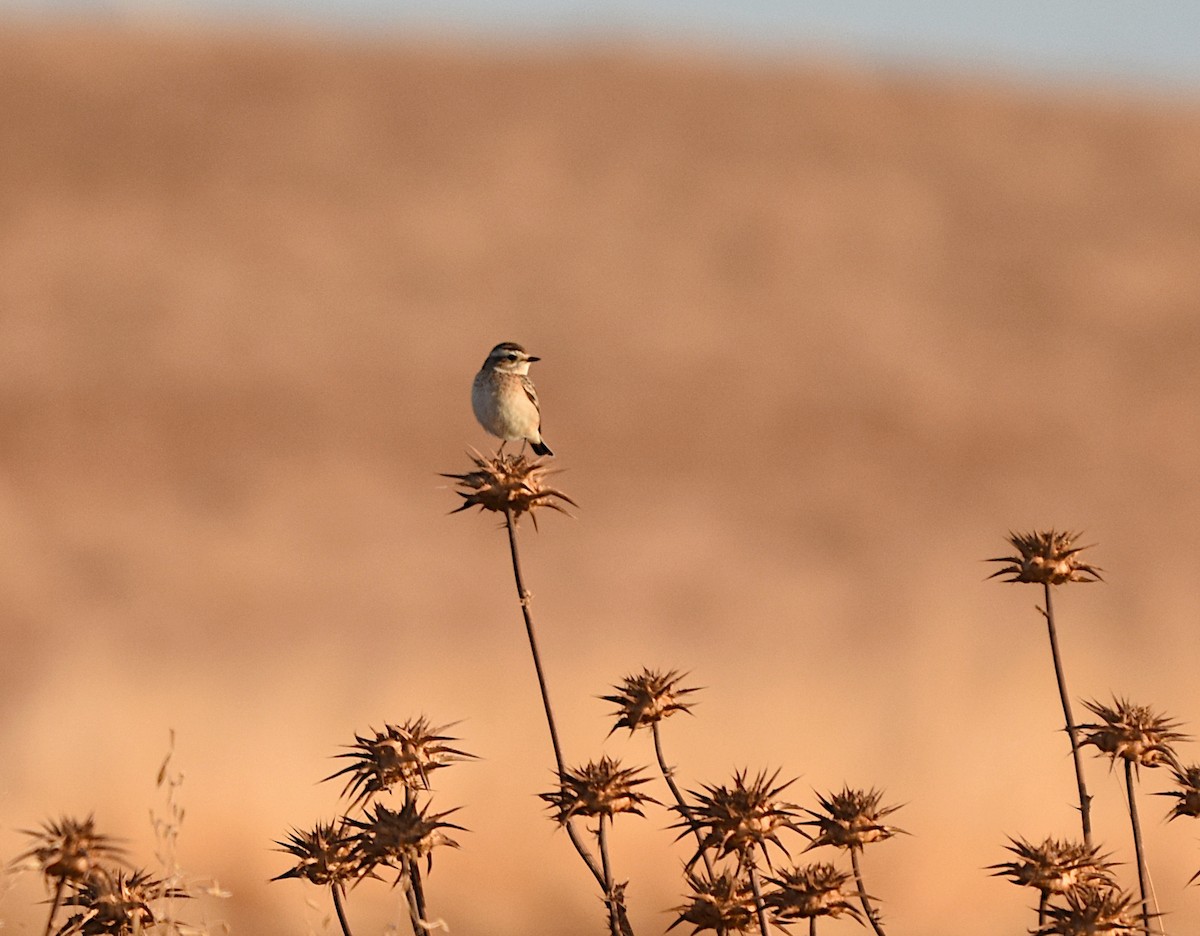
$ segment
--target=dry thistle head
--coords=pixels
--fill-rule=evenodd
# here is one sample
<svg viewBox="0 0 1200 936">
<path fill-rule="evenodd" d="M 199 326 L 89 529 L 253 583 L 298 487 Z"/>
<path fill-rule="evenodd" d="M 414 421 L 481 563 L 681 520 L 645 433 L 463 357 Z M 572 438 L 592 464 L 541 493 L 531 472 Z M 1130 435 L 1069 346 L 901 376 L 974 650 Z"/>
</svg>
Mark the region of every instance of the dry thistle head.
<svg viewBox="0 0 1200 936">
<path fill-rule="evenodd" d="M 380 864 L 403 870 L 407 863 L 426 858 L 427 870 L 432 868 L 432 851 L 439 846 L 459 847 L 457 842 L 449 837 L 444 830 L 448 829 L 467 831 L 464 827 L 443 821 L 445 817 L 457 811 L 457 808 L 438 813 L 429 813 L 429 804 L 419 810 L 414 799 L 409 799 L 400 811 L 391 810 L 381 804 L 375 804 L 373 815 L 369 810 L 364 820 L 348 820 L 348 824 L 361 831 L 356 835 L 356 851 L 365 867 L 373 868 Z"/>
<path fill-rule="evenodd" d="M 693 934 L 706 930 L 729 933 L 744 933 L 758 930 L 754 897 L 751 885 L 734 872 L 728 869 L 713 877 L 687 872 L 686 879 L 692 893 L 690 902 L 673 909 L 679 914 L 668 930 L 685 923 L 693 925 Z"/>
<path fill-rule="evenodd" d="M 777 835 L 783 828 L 798 831 L 796 806 L 779 800 L 779 794 L 793 783 L 794 779 L 775 786 L 779 770 L 768 776 L 764 770 L 748 781 L 746 771 L 735 772 L 732 786 L 704 785 L 701 791 L 689 791 L 694 802 L 690 815 L 672 827 L 684 829 L 679 835 L 681 839 L 697 827 L 703 830 L 703 843 L 689 863 L 694 864 L 706 848 L 715 848 L 719 856 L 737 854 L 741 860 L 751 861 L 753 849 L 760 847 L 768 861 L 766 843 L 772 843 L 787 855 L 788 851 Z"/>
<path fill-rule="evenodd" d="M 1146 706 L 1133 705 L 1128 700 L 1114 696 L 1112 707 L 1093 701 L 1084 701 L 1085 706 L 1101 719 L 1102 723 L 1080 725 L 1080 730 L 1086 733 L 1081 745 L 1093 745 L 1113 761 L 1120 758 L 1132 763 L 1137 767 L 1155 768 L 1164 764 L 1173 765 L 1177 763 L 1173 745 L 1175 741 L 1186 740 L 1187 736 L 1175 731 L 1180 724 Z"/>
<path fill-rule="evenodd" d="M 1034 932 L 1034 936 L 1146 936 L 1139 910 L 1139 902 L 1133 895 L 1111 887 L 1082 886 L 1064 893 L 1064 904 L 1050 904 L 1045 911 L 1046 923 Z"/>
<path fill-rule="evenodd" d="M 185 897 L 186 893 L 177 888 L 169 887 L 143 871 L 136 871 L 127 875 L 122 872 L 109 873 L 97 867 L 78 887 L 75 893 L 63 902 L 64 906 L 79 907 L 82 911 L 70 919 L 60 932 L 84 934 L 113 934 L 117 936 L 142 932 L 158 925 L 149 906 L 150 900 Z"/>
<path fill-rule="evenodd" d="M 1176 797 L 1177 801 L 1173 806 L 1168 816 L 1168 820 L 1186 816 L 1195 818 L 1200 817 L 1200 765 L 1187 766 L 1173 765 L 1173 779 L 1178 789 L 1157 793 L 1156 795 Z"/>
<path fill-rule="evenodd" d="M 413 791 L 429 789 L 428 776 L 433 771 L 457 761 L 473 759 L 472 755 L 451 747 L 446 743 L 459 740 L 442 734 L 449 726 L 435 727 L 422 715 L 398 725 L 386 724 L 384 730 L 367 737 L 356 735 L 355 745 L 349 745 L 349 751 L 335 756 L 350 759 L 352 763 L 324 779 L 329 780 L 349 774 L 342 795 L 350 798 L 353 806 L 369 801 L 377 793 L 391 790 L 398 785 Z"/>
<path fill-rule="evenodd" d="M 272 879 L 301 878 L 319 886 L 330 886 L 356 880 L 369 873 L 370 867 L 364 864 L 357 853 L 357 838 L 347 830 L 344 820 L 329 823 L 319 823 L 310 831 L 292 830 L 286 842 L 277 842 L 281 850 L 299 859 L 294 867 Z"/>
<path fill-rule="evenodd" d="M 578 507 L 572 499 L 559 490 L 547 486 L 547 477 L 556 471 L 539 460 L 528 460 L 523 454 L 488 457 L 472 452 L 471 457 L 476 466 L 476 470 L 463 474 L 442 474 L 458 483 L 457 493 L 465 500 L 453 513 L 477 506 L 482 510 L 510 513 L 515 523 L 523 513 L 529 513 L 536 526 L 536 510 L 544 507 L 569 515 L 557 501 L 562 501 Z"/>
<path fill-rule="evenodd" d="M 64 817 L 58 821 L 46 821 L 40 830 L 22 830 L 22 834 L 35 838 L 33 846 L 13 860 L 12 865 L 34 863 L 48 881 L 85 882 L 90 874 L 102 862 L 118 859 L 123 852 L 110 837 L 95 832 L 94 816 L 90 815 L 82 822 L 70 817 Z"/>
<path fill-rule="evenodd" d="M 620 685 L 614 686 L 614 694 L 600 697 L 619 707 L 611 714 L 619 717 L 610 734 L 620 728 L 628 728 L 631 733 L 638 728 L 652 725 L 677 712 L 689 712 L 692 703 L 683 701 L 684 696 L 697 691 L 697 688 L 681 688 L 678 683 L 688 675 L 672 669 L 665 672 L 644 668 L 639 674 L 626 676 Z"/>
<path fill-rule="evenodd" d="M 648 803 L 658 804 L 657 800 L 634 788 L 647 782 L 649 778 L 636 776 L 645 768 L 622 768 L 617 760 L 604 755 L 599 761 L 593 761 L 573 770 L 568 769 L 560 776 L 559 789 L 538 795 L 555 811 L 555 818 L 561 824 L 566 824 L 573 816 L 592 817 L 606 816 L 610 819 L 618 813 L 631 813 L 642 816 L 641 805 Z"/>
<path fill-rule="evenodd" d="M 873 788 L 868 790 L 846 788 L 827 797 L 817 795 L 822 812 L 805 809 L 814 818 L 802 824 L 816 826 L 820 832 L 809 845 L 809 849 L 825 845 L 831 845 L 846 849 L 861 849 L 867 844 L 885 840 L 904 830 L 882 823 L 883 819 L 900 808 L 900 805 L 881 807 L 882 792 Z"/>
<path fill-rule="evenodd" d="M 862 924 L 862 915 L 851 900 L 855 895 L 844 889 L 852 874 L 840 870 L 830 863 L 814 863 L 804 866 L 797 866 L 774 877 L 767 878 L 767 884 L 775 888 L 763 896 L 766 905 L 772 909 L 777 921 L 784 924 L 797 920 L 826 916 L 836 918 L 846 914 Z"/>
<path fill-rule="evenodd" d="M 1010 533 L 1008 537 L 1010 543 L 1017 551 L 1017 555 L 989 559 L 988 561 L 1008 564 L 988 577 L 1007 575 L 1006 582 L 1014 582 L 1059 585 L 1071 582 L 1089 582 L 1102 580 L 1099 569 L 1079 561 L 1078 553 L 1092 546 L 1075 546 L 1079 533 L 1052 530 L 1036 531 L 1022 534 Z"/>
<path fill-rule="evenodd" d="M 1089 848 L 1081 843 L 1047 837 L 1042 843 L 1035 845 L 1023 839 L 1010 837 L 1011 844 L 1005 847 L 1015 855 L 1017 860 L 989 866 L 995 876 L 1008 876 L 1014 884 L 1036 888 L 1044 895 L 1064 894 L 1079 886 L 1116 887 L 1116 882 L 1110 870 L 1115 865 L 1107 860 L 1108 856 L 1100 854 L 1098 847 Z"/>
</svg>

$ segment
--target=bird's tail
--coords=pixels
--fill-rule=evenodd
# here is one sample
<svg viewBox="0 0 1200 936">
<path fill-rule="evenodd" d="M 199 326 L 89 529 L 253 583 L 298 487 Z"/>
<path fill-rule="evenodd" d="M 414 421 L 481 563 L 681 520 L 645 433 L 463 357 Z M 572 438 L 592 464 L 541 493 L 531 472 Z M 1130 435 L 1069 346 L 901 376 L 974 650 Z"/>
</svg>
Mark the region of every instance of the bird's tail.
<svg viewBox="0 0 1200 936">
<path fill-rule="evenodd" d="M 542 441 L 535 442 L 531 442 L 531 448 L 538 456 L 552 456 L 553 454 L 552 450 Z"/>
</svg>

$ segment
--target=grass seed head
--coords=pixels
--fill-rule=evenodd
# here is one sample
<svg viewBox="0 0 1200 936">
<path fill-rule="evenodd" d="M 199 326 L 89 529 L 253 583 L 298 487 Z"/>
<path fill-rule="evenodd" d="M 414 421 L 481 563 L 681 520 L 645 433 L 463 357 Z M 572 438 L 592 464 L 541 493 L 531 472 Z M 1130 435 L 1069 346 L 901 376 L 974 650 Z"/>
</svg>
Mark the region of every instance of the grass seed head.
<svg viewBox="0 0 1200 936">
<path fill-rule="evenodd" d="M 632 813 L 643 817 L 641 806 L 648 803 L 658 804 L 656 800 L 634 788 L 647 782 L 649 778 L 636 776 L 645 768 L 622 768 L 617 760 L 604 755 L 599 761 L 593 761 L 573 770 L 569 769 L 562 773 L 558 790 L 538 795 L 554 810 L 556 820 L 565 825 L 573 816 L 592 817 L 606 816 L 610 819 L 618 813 Z"/>
<path fill-rule="evenodd" d="M 90 815 L 82 822 L 71 817 L 64 817 L 57 821 L 46 821 L 40 830 L 22 830 L 23 834 L 34 837 L 34 845 L 13 860 L 12 865 L 34 863 L 48 881 L 85 882 L 92 871 L 102 863 L 120 858 L 123 850 L 110 838 L 95 831 L 94 817 Z"/>
<path fill-rule="evenodd" d="M 1085 736 L 1080 744 L 1094 746 L 1113 761 L 1120 758 L 1132 763 L 1137 767 L 1153 768 L 1177 763 L 1173 743 L 1188 737 L 1176 731 L 1180 724 L 1146 706 L 1134 705 L 1125 699 L 1114 697 L 1112 707 L 1093 701 L 1085 701 L 1085 706 L 1103 721 L 1099 723 L 1079 725 Z"/>
<path fill-rule="evenodd" d="M 683 688 L 678 684 L 688 675 L 675 670 L 661 671 L 644 668 L 641 672 L 635 675 L 626 676 L 620 684 L 614 687 L 615 693 L 601 697 L 605 701 L 611 702 L 619 708 L 611 714 L 619 717 L 610 734 L 620 728 L 628 728 L 631 733 L 638 728 L 650 726 L 677 712 L 690 712 L 691 704 L 682 698 L 698 690 L 694 688 Z"/>
<path fill-rule="evenodd" d="M 689 835 L 697 825 L 702 831 L 703 843 L 689 864 L 694 864 L 705 849 L 715 848 L 719 856 L 734 854 L 749 862 L 756 847 L 762 849 L 765 857 L 767 843 L 772 843 L 787 855 L 788 851 L 778 837 L 783 829 L 798 831 L 796 806 L 778 799 L 780 795 L 794 780 L 776 785 L 779 770 L 768 776 L 765 771 L 760 771 L 752 780 L 744 770 L 735 773 L 731 786 L 704 785 L 700 791 L 690 791 L 694 804 L 687 815 L 673 827 L 684 829 L 679 838 Z"/>
<path fill-rule="evenodd" d="M 276 842 L 282 847 L 278 849 L 299 859 L 294 867 L 272 879 L 300 878 L 319 886 L 329 886 L 359 879 L 370 871 L 361 860 L 356 848 L 357 839 L 346 827 L 344 820 L 329 823 L 319 823 L 310 831 L 293 830 L 286 841 Z"/>
<path fill-rule="evenodd" d="M 1039 844 L 1035 845 L 1023 839 L 1010 837 L 1010 845 L 1005 847 L 1016 856 L 1016 860 L 990 866 L 994 876 L 1007 876 L 1014 884 L 1036 888 L 1044 895 L 1063 894 L 1081 886 L 1113 887 L 1117 884 L 1111 870 L 1115 866 L 1095 847 L 1089 848 L 1081 843 L 1049 837 Z"/>
<path fill-rule="evenodd" d="M 568 514 L 558 501 L 577 506 L 572 499 L 562 492 L 547 485 L 547 477 L 557 471 L 539 460 L 529 460 L 523 455 L 509 455 L 490 457 L 471 453 L 476 469 L 463 474 L 442 474 L 457 481 L 459 495 L 463 498 L 463 502 L 453 513 L 477 506 L 482 510 L 511 514 L 514 522 L 527 512 L 533 519 L 536 528 L 536 511 L 542 507 Z"/>
<path fill-rule="evenodd" d="M 1172 769 L 1174 781 L 1178 789 L 1161 792 L 1155 795 L 1176 797 L 1176 802 L 1168 815 L 1169 820 L 1184 817 L 1200 818 L 1200 765 L 1174 765 Z"/>
<path fill-rule="evenodd" d="M 847 786 L 841 791 L 827 796 L 817 796 L 821 811 L 804 810 L 814 818 L 803 824 L 817 827 L 818 831 L 808 848 L 830 845 L 845 849 L 862 849 L 865 845 L 885 840 L 904 831 L 881 821 L 901 806 L 881 806 L 882 792 L 873 788 L 869 790 L 852 789 Z"/>
<path fill-rule="evenodd" d="M 1009 532 L 1009 542 L 1017 551 L 1016 555 L 994 558 L 986 561 L 1007 564 L 989 577 L 1009 576 L 1004 581 L 1056 585 L 1072 582 L 1089 582 L 1102 580 L 1099 569 L 1079 561 L 1079 553 L 1091 546 L 1075 546 L 1079 533 L 1051 530 L 1019 534 Z"/>
<path fill-rule="evenodd" d="M 689 902 L 673 909 L 679 915 L 667 930 L 683 924 L 693 925 L 692 934 L 708 930 L 727 933 L 756 932 L 758 928 L 753 890 L 750 884 L 733 871 L 728 869 L 714 876 L 688 872 L 686 877 L 691 893 Z"/>
<path fill-rule="evenodd" d="M 767 883 L 772 889 L 764 895 L 765 904 L 771 908 L 777 921 L 783 924 L 797 920 L 826 916 L 835 918 L 847 915 L 862 924 L 862 914 L 851 901 L 856 895 L 845 888 L 852 874 L 840 870 L 830 863 L 814 863 L 803 866 L 797 866 L 767 879 Z"/>
<path fill-rule="evenodd" d="M 354 806 L 367 802 L 378 793 L 390 791 L 397 786 L 415 791 L 429 789 L 429 773 L 455 762 L 473 759 L 471 755 L 448 745 L 458 739 L 443 734 L 449 726 L 435 727 L 423 716 L 398 725 L 386 724 L 383 730 L 366 737 L 358 735 L 347 752 L 335 756 L 350 759 L 351 763 L 324 780 L 330 780 L 343 776 L 348 777 L 342 795 L 351 799 Z"/>
<path fill-rule="evenodd" d="M 348 824 L 357 830 L 355 849 L 364 867 L 373 868 L 381 864 L 402 870 L 407 862 L 417 862 L 422 858 L 426 859 L 427 869 L 432 867 L 432 851 L 441 846 L 459 847 L 457 842 L 448 836 L 445 830 L 467 831 L 464 827 L 443 820 L 458 809 L 453 809 L 439 813 L 430 813 L 430 804 L 418 809 L 415 799 L 409 799 L 400 811 L 392 810 L 381 804 L 375 804 L 374 813 L 368 811 L 364 820 L 348 819 Z"/>
<path fill-rule="evenodd" d="M 1139 901 L 1131 894 L 1109 886 L 1081 886 L 1065 893 L 1062 904 L 1050 904 L 1045 911 L 1045 924 L 1033 932 L 1035 936 L 1146 936 L 1139 910 Z"/>
</svg>

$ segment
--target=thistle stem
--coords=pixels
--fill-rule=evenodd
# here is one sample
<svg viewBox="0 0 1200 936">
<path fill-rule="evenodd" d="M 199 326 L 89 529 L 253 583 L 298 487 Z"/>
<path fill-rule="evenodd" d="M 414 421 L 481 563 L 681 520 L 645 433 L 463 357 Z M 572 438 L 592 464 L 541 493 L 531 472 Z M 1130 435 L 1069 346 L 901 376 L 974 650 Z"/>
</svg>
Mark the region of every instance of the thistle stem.
<svg viewBox="0 0 1200 936">
<path fill-rule="evenodd" d="M 1040 892 L 1038 911 L 1038 926 L 1039 932 L 1045 924 L 1045 915 L 1049 900 L 1049 893 L 1044 890 Z"/>
<path fill-rule="evenodd" d="M 651 728 L 657 761 L 661 772 L 680 811 L 696 838 L 699 848 L 699 853 L 711 880 L 714 875 L 714 869 L 699 826 L 674 779 L 674 770 L 667 766 L 662 747 L 659 726 L 659 721 L 651 722 Z"/>
<path fill-rule="evenodd" d="M 418 863 L 414 861 L 405 859 L 405 868 L 417 916 L 413 923 L 420 921 L 422 925 L 427 918 L 427 908 L 423 889 L 422 878 Z M 414 791 L 406 785 L 405 790 L 405 807 L 412 805 L 415 798 Z"/>
<path fill-rule="evenodd" d="M 752 855 L 747 862 L 748 873 L 755 901 L 761 936 L 769 936 L 770 932 L 765 903 L 763 899 L 756 864 Z"/>
<path fill-rule="evenodd" d="M 515 521 L 511 510 L 504 511 L 515 582 L 540 691 L 557 767 L 557 778 L 561 781 L 566 769 L 537 642 L 530 610 L 531 596 L 524 584 L 515 530 Z M 605 877 L 594 856 L 589 852 L 573 822 L 569 820 L 564 825 L 573 845 L 599 885 L 605 887 Z"/>
<path fill-rule="evenodd" d="M 1073 716 L 1058 644 L 1057 633 L 1052 602 L 1052 585 L 1047 581 L 1044 585 L 1045 604 L 1044 615 L 1046 619 L 1057 683 L 1071 746 L 1072 755 L 1078 790 L 1082 831 L 1085 847 L 1092 849 L 1091 820 L 1091 797 L 1087 791 L 1083 770 L 1078 728 Z"/>
<path fill-rule="evenodd" d="M 859 849 L 851 846 L 850 851 L 852 866 L 860 902 L 871 925 L 877 936 L 886 936 L 880 922 L 878 913 L 872 906 L 865 890 L 858 854 Z"/>
<path fill-rule="evenodd" d="M 1140 898 L 1141 896 L 1143 930 L 1146 934 L 1150 934 L 1150 914 L 1146 868 L 1142 837 L 1136 804 L 1134 787 L 1133 760 L 1125 758 L 1125 776 L 1129 810 L 1135 849 Z"/>
<path fill-rule="evenodd" d="M 608 831 L 609 817 L 602 813 L 599 818 L 599 825 L 597 834 L 604 878 L 605 902 L 608 914 L 610 936 L 621 936 L 618 913 L 618 906 L 614 891 L 613 879 L 608 846 Z"/>
<path fill-rule="evenodd" d="M 343 903 L 344 899 L 342 892 L 341 884 L 336 881 L 331 884 L 331 890 L 336 914 L 344 936 L 352 936 L 345 912 Z"/>
<path fill-rule="evenodd" d="M 810 917 L 809 930 L 809 936 L 816 936 L 817 930 L 817 916 L 812 916 L 814 917 Z"/>
<path fill-rule="evenodd" d="M 54 920 L 60 905 L 65 885 L 65 877 L 59 877 L 56 884 L 55 891 L 48 918 L 45 931 L 45 936 L 51 936 Z"/>
</svg>

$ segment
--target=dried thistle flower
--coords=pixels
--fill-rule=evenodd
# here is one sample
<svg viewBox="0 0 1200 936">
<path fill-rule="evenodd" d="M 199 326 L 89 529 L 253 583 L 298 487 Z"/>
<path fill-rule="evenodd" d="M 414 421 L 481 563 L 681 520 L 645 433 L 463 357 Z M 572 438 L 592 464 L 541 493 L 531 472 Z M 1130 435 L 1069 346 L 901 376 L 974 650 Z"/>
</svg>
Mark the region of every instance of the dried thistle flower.
<svg viewBox="0 0 1200 936">
<path fill-rule="evenodd" d="M 1181 766 L 1176 764 L 1172 768 L 1174 782 L 1179 789 L 1157 793 L 1156 795 L 1176 797 L 1177 801 L 1173 806 L 1168 816 L 1169 820 L 1186 816 L 1200 819 L 1200 765 Z"/>
<path fill-rule="evenodd" d="M 619 717 L 610 734 L 620 728 L 628 728 L 631 733 L 638 728 L 650 726 L 677 712 L 689 712 L 692 703 L 683 701 L 684 696 L 697 691 L 697 688 L 681 688 L 678 683 L 688 675 L 675 670 L 663 671 L 645 668 L 638 674 L 626 676 L 620 685 L 613 687 L 616 693 L 600 697 L 619 707 L 611 714 Z"/>
<path fill-rule="evenodd" d="M 329 780 L 349 774 L 342 795 L 351 799 L 353 807 L 368 801 L 378 793 L 391 790 L 398 785 L 413 791 L 429 789 L 428 776 L 433 771 L 457 761 L 473 759 L 472 755 L 451 747 L 446 743 L 459 740 L 442 734 L 449 726 L 435 727 L 422 715 L 398 725 L 385 724 L 384 730 L 367 737 L 355 734 L 355 745 L 349 745 L 349 751 L 335 756 L 350 759 L 352 763 L 324 779 Z"/>
<path fill-rule="evenodd" d="M 561 775 L 558 790 L 538 795 L 556 812 L 555 820 L 564 825 L 574 816 L 591 817 L 607 816 L 611 818 L 618 813 L 631 813 L 642 816 L 641 805 L 648 803 L 658 804 L 657 800 L 634 788 L 647 782 L 649 778 L 636 776 L 645 768 L 622 768 L 617 760 L 604 755 L 599 761 L 593 761 L 573 770 L 568 769 Z"/>
<path fill-rule="evenodd" d="M 810 849 L 829 844 L 844 849 L 861 849 L 867 844 L 885 840 L 904 830 L 882 823 L 883 819 L 900 808 L 900 805 L 881 807 L 882 792 L 873 788 L 868 790 L 846 788 L 827 797 L 817 795 L 822 812 L 804 810 L 814 818 L 803 823 L 817 827 L 819 833 L 806 848 Z"/>
<path fill-rule="evenodd" d="M 1137 767 L 1155 768 L 1164 764 L 1173 765 L 1177 763 L 1173 742 L 1188 738 L 1175 730 L 1180 724 L 1146 706 L 1134 705 L 1125 699 L 1114 696 L 1112 708 L 1095 701 L 1085 701 L 1085 706 L 1101 719 L 1102 723 L 1080 725 L 1080 730 L 1087 733 L 1080 745 L 1093 745 L 1113 761 L 1120 758 L 1132 763 Z"/>
<path fill-rule="evenodd" d="M 134 934 L 156 926 L 157 922 L 149 906 L 151 900 L 186 897 L 186 893 L 178 888 L 170 887 L 143 871 L 136 871 L 127 875 L 122 872 L 109 873 L 96 867 L 72 896 L 63 901 L 64 905 L 78 907 L 83 911 L 70 918 L 60 932 L 88 935 L 97 934 Z"/>
<path fill-rule="evenodd" d="M 357 838 L 347 830 L 344 819 L 329 823 L 319 823 L 310 831 L 292 830 L 286 842 L 277 842 L 281 850 L 300 859 L 294 867 L 272 879 L 276 881 L 291 878 L 301 878 L 319 886 L 330 886 L 356 880 L 368 874 L 371 869 L 361 859 L 357 850 Z"/>
<path fill-rule="evenodd" d="M 1078 553 L 1092 546 L 1075 546 L 1079 533 L 1051 530 L 1019 534 L 1009 532 L 1009 542 L 1017 551 L 1017 555 L 990 559 L 986 561 L 1009 564 L 993 573 L 989 578 L 1007 575 L 1006 582 L 1015 582 L 1057 585 L 1073 582 L 1089 582 L 1102 580 L 1099 569 L 1079 561 Z"/>
<path fill-rule="evenodd" d="M 1081 843 L 1047 837 L 1042 843 L 1035 845 L 1021 838 L 1010 838 L 1011 845 L 1005 847 L 1016 856 L 1017 860 L 988 866 L 995 876 L 1008 876 L 1014 884 L 1036 888 L 1045 896 L 1065 893 L 1080 886 L 1113 887 L 1117 884 L 1110 870 L 1115 865 L 1095 847 L 1089 848 Z"/>
<path fill-rule="evenodd" d="M 1145 936 L 1146 932 L 1138 908 L 1138 901 L 1133 895 L 1112 887 L 1082 886 L 1065 892 L 1063 904 L 1051 904 L 1045 908 L 1046 923 L 1034 932 L 1034 936 Z"/>
<path fill-rule="evenodd" d="M 692 893 L 689 902 L 673 909 L 679 915 L 667 930 L 685 923 L 693 925 L 693 934 L 706 930 L 728 933 L 743 933 L 757 930 L 755 899 L 751 885 L 732 870 L 727 870 L 715 875 L 702 875 L 687 871 L 686 879 Z"/>
<path fill-rule="evenodd" d="M 459 847 L 457 842 L 448 836 L 444 830 L 449 829 L 467 831 L 463 826 L 443 821 L 445 817 L 457 811 L 457 808 L 438 813 L 429 813 L 429 803 L 423 808 L 418 809 L 415 799 L 409 799 L 399 811 L 389 809 L 381 804 L 375 804 L 373 815 L 369 810 L 364 820 L 349 819 L 347 824 L 361 831 L 355 836 L 357 853 L 364 867 L 373 868 L 380 864 L 403 870 L 408 862 L 416 863 L 422 858 L 426 858 L 427 870 L 431 869 L 433 849 L 442 846 Z"/>
<path fill-rule="evenodd" d="M 569 515 L 557 501 L 563 501 L 574 506 L 579 506 L 564 493 L 547 485 L 546 478 L 556 471 L 539 460 L 529 460 L 523 455 L 512 455 L 489 457 L 473 452 L 471 457 L 477 469 L 464 474 L 442 474 L 457 481 L 463 502 L 452 514 L 477 506 L 482 510 L 511 513 L 514 523 L 525 513 L 529 513 L 536 527 L 536 510 L 544 507 Z"/>
<path fill-rule="evenodd" d="M 765 904 L 773 910 L 776 920 L 784 924 L 801 919 L 810 919 L 821 916 L 839 917 L 846 914 L 859 922 L 863 922 L 861 912 L 848 900 L 853 895 L 844 890 L 852 874 L 840 870 L 830 863 L 813 863 L 805 866 L 797 866 L 774 877 L 767 878 L 767 884 L 775 888 L 764 895 Z"/>
<path fill-rule="evenodd" d="M 772 843 L 787 855 L 788 851 L 777 835 L 783 828 L 798 831 L 796 806 L 778 799 L 780 793 L 793 783 L 794 779 L 775 786 L 779 770 L 769 776 L 761 770 L 753 780 L 747 780 L 747 771 L 735 772 L 732 786 L 704 785 L 701 791 L 690 791 L 694 804 L 681 822 L 675 824 L 674 828 L 683 828 L 680 839 L 698 829 L 703 833 L 702 844 L 688 864 L 694 864 L 706 849 L 714 848 L 719 856 L 737 854 L 740 859 L 749 859 L 754 847 L 760 847 L 766 856 L 766 843 Z"/>
<path fill-rule="evenodd" d="M 82 822 L 71 817 L 64 817 L 58 821 L 45 821 L 40 830 L 20 830 L 35 839 L 33 846 L 13 860 L 12 865 L 34 863 L 48 881 L 64 881 L 78 883 L 86 881 L 90 873 L 102 863 L 119 858 L 123 851 L 111 838 L 95 831 L 94 817 L 90 815 Z"/>
</svg>

